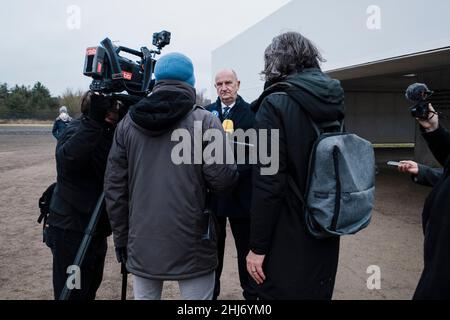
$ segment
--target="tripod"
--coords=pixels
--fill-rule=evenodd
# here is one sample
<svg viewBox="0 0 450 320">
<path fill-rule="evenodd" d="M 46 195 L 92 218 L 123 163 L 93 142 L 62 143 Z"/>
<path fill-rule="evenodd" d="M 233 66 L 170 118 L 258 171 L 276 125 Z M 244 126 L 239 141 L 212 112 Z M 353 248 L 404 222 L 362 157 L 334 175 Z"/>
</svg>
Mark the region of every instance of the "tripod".
<svg viewBox="0 0 450 320">
<path fill-rule="evenodd" d="M 72 265 L 77 266 L 81 268 L 88 250 L 99 220 L 101 213 L 105 207 L 105 196 L 103 192 L 99 198 L 96 205 L 89 223 L 84 233 L 84 236 L 81 243 L 76 256 Z M 122 285 L 121 300 L 126 300 L 127 280 L 127 271 L 126 267 L 123 262 L 121 265 Z M 72 290 L 68 288 L 68 284 L 69 276 L 65 285 L 59 297 L 59 300 L 69 300 Z"/>
</svg>

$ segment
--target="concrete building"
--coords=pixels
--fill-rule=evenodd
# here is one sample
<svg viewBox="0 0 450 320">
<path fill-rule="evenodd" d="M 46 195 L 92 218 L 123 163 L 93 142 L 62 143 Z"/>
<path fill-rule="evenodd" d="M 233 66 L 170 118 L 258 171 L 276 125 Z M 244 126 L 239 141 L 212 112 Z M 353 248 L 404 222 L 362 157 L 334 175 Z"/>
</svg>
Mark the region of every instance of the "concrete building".
<svg viewBox="0 0 450 320">
<path fill-rule="evenodd" d="M 450 104 L 450 27 L 448 16 L 450 9 L 450 0 L 431 0 L 427 2 L 420 0 L 344 0 L 340 1 L 328 0 L 293 0 L 282 8 L 217 49 L 212 54 L 212 74 L 222 68 L 231 67 L 237 71 L 241 81 L 241 96 L 250 101 L 256 98 L 262 90 L 263 82 L 260 73 L 263 68 L 263 52 L 274 36 L 287 31 L 298 31 L 314 41 L 327 61 L 322 66 L 323 70 L 341 81 L 346 92 L 347 117 L 346 121 L 347 129 L 360 135 L 376 144 L 395 146 L 416 146 L 417 159 L 426 162 L 431 160 L 423 148 L 423 142 L 416 132 L 417 128 L 408 110 L 411 103 L 404 98 L 404 92 L 408 85 L 415 82 L 426 82 L 430 88 L 436 92 L 431 101 L 440 111 L 448 112 Z"/>
</svg>

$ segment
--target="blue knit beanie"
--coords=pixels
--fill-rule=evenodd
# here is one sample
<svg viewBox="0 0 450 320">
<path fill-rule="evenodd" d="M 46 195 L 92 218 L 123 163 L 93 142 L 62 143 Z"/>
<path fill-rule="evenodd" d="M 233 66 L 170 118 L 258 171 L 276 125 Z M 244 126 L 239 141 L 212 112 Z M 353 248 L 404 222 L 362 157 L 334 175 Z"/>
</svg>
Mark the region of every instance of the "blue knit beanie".
<svg viewBox="0 0 450 320">
<path fill-rule="evenodd" d="M 193 87 L 195 86 L 195 81 L 194 70 L 192 62 L 188 57 L 180 53 L 170 53 L 163 56 L 157 61 L 154 72 L 156 81 L 165 80 L 176 80 L 188 83 L 190 85 Z"/>
</svg>

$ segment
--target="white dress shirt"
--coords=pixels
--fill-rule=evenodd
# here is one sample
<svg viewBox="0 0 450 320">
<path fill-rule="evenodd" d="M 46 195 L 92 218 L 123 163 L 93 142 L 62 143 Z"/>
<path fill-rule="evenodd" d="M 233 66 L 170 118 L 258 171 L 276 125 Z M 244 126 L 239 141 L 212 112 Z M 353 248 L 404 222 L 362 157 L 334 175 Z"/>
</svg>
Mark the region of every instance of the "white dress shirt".
<svg viewBox="0 0 450 320">
<path fill-rule="evenodd" d="M 228 107 L 230 108 L 229 111 L 230 113 L 232 109 L 235 105 L 237 103 L 235 102 L 229 106 L 225 105 L 222 101 L 221 104 L 222 110 L 222 114 L 224 114 L 224 109 Z"/>
</svg>

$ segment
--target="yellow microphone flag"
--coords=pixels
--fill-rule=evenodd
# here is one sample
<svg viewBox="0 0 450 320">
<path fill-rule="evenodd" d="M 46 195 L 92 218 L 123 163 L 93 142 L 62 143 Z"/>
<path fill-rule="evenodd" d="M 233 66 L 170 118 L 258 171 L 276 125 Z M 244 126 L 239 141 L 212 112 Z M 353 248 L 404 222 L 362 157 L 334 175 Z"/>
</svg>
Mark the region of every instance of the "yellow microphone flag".
<svg viewBox="0 0 450 320">
<path fill-rule="evenodd" d="M 226 133 L 233 134 L 234 132 L 234 124 L 232 120 L 226 119 L 228 120 L 224 120 L 223 124 L 223 128 Z"/>
</svg>

